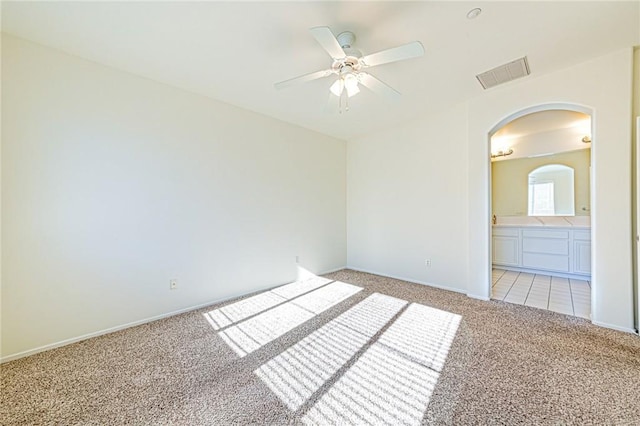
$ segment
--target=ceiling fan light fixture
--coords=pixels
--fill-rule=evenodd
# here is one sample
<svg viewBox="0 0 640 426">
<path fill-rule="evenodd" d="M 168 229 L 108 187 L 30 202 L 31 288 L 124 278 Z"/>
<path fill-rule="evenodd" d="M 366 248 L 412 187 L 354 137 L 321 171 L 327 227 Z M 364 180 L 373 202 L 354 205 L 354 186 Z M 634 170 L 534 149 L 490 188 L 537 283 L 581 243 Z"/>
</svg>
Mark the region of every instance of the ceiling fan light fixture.
<svg viewBox="0 0 640 426">
<path fill-rule="evenodd" d="M 359 86 L 358 88 L 357 83 L 355 86 L 346 88 L 348 97 L 351 97 L 359 93 L 360 91 Z"/>
<path fill-rule="evenodd" d="M 347 91 L 348 98 L 349 97 L 351 97 L 355 95 L 360 92 L 360 90 L 358 86 L 358 81 L 357 77 L 353 74 L 348 74 L 344 79 L 344 85 Z"/>
<path fill-rule="evenodd" d="M 315 27 L 310 29 L 311 34 L 332 59 L 330 68 L 307 74 L 277 83 L 273 86 L 278 90 L 283 89 L 299 83 L 307 82 L 331 76 L 337 76 L 330 86 L 330 93 L 339 98 L 340 112 L 344 111 L 341 105 L 345 104 L 344 112 L 349 110 L 349 98 L 360 92 L 360 84 L 376 94 L 391 100 L 397 100 L 400 93 L 364 70 L 376 66 L 418 57 L 424 55 L 424 47 L 419 40 L 364 56 L 358 49 L 352 47 L 355 37 L 353 33 L 348 31 L 341 33 L 336 37 L 329 27 Z"/>
<path fill-rule="evenodd" d="M 342 78 L 339 78 L 331 85 L 330 90 L 335 96 L 340 97 L 343 91 L 344 87 L 344 82 Z"/>
</svg>

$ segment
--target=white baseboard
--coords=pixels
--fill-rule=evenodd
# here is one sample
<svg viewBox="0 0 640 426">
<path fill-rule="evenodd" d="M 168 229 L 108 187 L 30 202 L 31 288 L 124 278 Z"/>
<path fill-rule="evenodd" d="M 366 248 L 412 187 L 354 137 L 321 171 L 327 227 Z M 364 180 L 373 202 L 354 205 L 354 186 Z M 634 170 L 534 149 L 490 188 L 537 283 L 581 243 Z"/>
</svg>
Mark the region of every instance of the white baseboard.
<svg viewBox="0 0 640 426">
<path fill-rule="evenodd" d="M 196 310 L 208 306 L 256 293 L 269 290 L 285 284 L 279 284 L 275 286 L 271 286 L 246 293 L 223 298 L 165 313 L 105 329 L 56 342 L 13 354 L 0 358 L 0 364 L 36 354 L 42 352 L 103 335 L 155 321 L 180 314 Z M 317 275 L 327 274 L 345 269 L 344 266 L 339 268 L 323 272 Z"/>
<path fill-rule="evenodd" d="M 340 271 L 348 268 L 346 267 L 348 266 L 343 266 L 341 267 L 325 271 L 318 274 L 319 276 L 328 274 Z"/>
<path fill-rule="evenodd" d="M 491 300 L 490 297 L 483 296 L 467 293 L 467 295 L 468 297 L 483 301 L 489 301 Z"/>
<path fill-rule="evenodd" d="M 0 358 L 0 364 L 49 350 L 75 343 L 92 338 L 155 321 L 180 314 L 188 312 L 236 298 L 242 296 L 234 296 L 226 298 L 220 299 L 192 306 L 139 320 L 116 326 L 90 333 L 56 342 L 10 355 Z"/>
<path fill-rule="evenodd" d="M 439 285 L 410 278 L 403 277 L 391 275 L 384 273 L 376 271 L 368 270 L 356 267 L 350 266 L 346 266 L 345 268 L 360 272 L 368 273 L 394 279 L 400 280 L 423 285 L 440 289 L 454 292 L 464 294 L 466 294 L 466 290 L 450 287 Z"/>
<path fill-rule="evenodd" d="M 0 358 L 0 364 L 15 360 L 42 352 L 85 340 L 129 328 L 199 309 L 208 306 L 231 300 L 251 294 L 269 290 L 280 286 L 272 286 L 247 293 L 223 298 L 188 307 L 162 314 L 124 324 L 90 333 L 56 342 L 10 355 Z M 467 294 L 464 290 L 421 281 L 404 277 L 396 276 L 383 273 L 350 266 L 345 266 L 319 273 L 318 275 L 324 275 L 346 269 L 377 275 L 423 285 L 449 291 L 465 294 L 469 297 L 485 301 L 491 300 L 489 298 L 471 294 Z M 622 327 L 596 321 L 591 321 L 595 325 L 628 333 L 637 334 L 636 330 L 632 328 Z"/>
<path fill-rule="evenodd" d="M 523 272 L 533 274 L 541 274 L 553 276 L 578 280 L 586 280 L 591 281 L 591 275 L 579 274 L 565 273 L 553 271 L 543 271 L 535 269 L 496 264 L 492 264 L 493 269 L 494 268 L 511 271 L 519 272 Z"/>
<path fill-rule="evenodd" d="M 602 327 L 611 329 L 624 332 L 635 334 L 638 334 L 636 330 L 632 328 L 624 327 L 622 327 L 615 325 L 601 322 L 592 320 L 592 324 Z"/>
</svg>

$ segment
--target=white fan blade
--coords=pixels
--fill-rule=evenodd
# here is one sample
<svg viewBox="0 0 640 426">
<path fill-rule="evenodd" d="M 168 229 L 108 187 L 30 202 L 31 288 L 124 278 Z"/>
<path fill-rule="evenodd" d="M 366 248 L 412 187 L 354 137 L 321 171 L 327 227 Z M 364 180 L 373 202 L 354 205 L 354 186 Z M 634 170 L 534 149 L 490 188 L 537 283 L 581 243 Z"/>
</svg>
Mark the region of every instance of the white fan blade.
<svg viewBox="0 0 640 426">
<path fill-rule="evenodd" d="M 360 72 L 358 75 L 359 82 L 373 92 L 378 95 L 386 98 L 390 100 L 397 100 L 401 97 L 400 93 L 375 77 L 367 73 Z"/>
<path fill-rule="evenodd" d="M 306 82 L 321 78 L 326 77 L 330 75 L 334 72 L 332 69 L 327 69 L 304 75 L 291 79 L 274 84 L 275 88 L 279 90 L 290 86 L 299 83 Z"/>
<path fill-rule="evenodd" d="M 333 59 L 340 59 L 346 57 L 346 55 L 336 38 L 328 27 L 314 27 L 309 30 L 318 42 L 329 54 Z"/>
<path fill-rule="evenodd" d="M 362 57 L 359 61 L 365 66 L 370 67 L 374 66 L 398 61 L 412 58 L 422 56 L 425 51 L 423 46 L 418 40 L 407 44 L 375 53 Z"/>
</svg>

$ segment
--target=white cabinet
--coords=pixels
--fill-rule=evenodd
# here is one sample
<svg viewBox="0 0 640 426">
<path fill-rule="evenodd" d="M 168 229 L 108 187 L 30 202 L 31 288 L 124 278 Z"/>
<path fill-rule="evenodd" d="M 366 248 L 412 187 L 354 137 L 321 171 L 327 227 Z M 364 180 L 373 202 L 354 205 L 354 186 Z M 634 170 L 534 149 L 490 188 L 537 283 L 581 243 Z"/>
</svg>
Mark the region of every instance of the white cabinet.
<svg viewBox="0 0 640 426">
<path fill-rule="evenodd" d="M 507 227 L 493 226 L 493 264 L 510 269 L 532 272 L 539 272 L 543 274 L 565 276 L 570 277 L 575 275 L 583 279 L 590 274 L 590 229 L 560 229 L 556 227 Z"/>
<path fill-rule="evenodd" d="M 514 266 L 518 266 L 520 262 L 519 259 L 519 236 L 517 230 L 507 229 L 495 229 L 493 236 L 493 255 L 494 263 L 498 263 L 502 265 Z"/>
<path fill-rule="evenodd" d="M 590 274 L 591 266 L 591 252 L 590 233 L 584 231 L 576 232 L 574 234 L 574 265 L 573 265 L 575 273 Z"/>
<path fill-rule="evenodd" d="M 569 253 L 569 240 L 570 236 L 568 231 L 549 230 L 548 229 L 536 230 L 522 229 L 522 241 L 523 247 L 522 266 L 526 268 L 539 269 L 562 272 L 569 272 L 570 268 Z"/>
</svg>

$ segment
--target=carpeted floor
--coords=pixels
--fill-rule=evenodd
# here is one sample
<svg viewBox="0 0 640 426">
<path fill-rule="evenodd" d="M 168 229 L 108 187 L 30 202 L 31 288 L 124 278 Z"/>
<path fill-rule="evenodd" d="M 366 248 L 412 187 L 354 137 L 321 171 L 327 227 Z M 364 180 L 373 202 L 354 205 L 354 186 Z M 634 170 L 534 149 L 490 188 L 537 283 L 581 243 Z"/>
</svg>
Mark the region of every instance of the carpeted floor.
<svg viewBox="0 0 640 426">
<path fill-rule="evenodd" d="M 240 424 L 440 424 L 463 425 L 488 424 L 640 424 L 640 337 L 593 326 L 586 320 L 509 303 L 478 301 L 459 294 L 345 269 L 326 276 L 329 280 L 302 283 L 229 302 L 92 339 L 2 365 L 1 424 L 163 424 L 215 425 Z"/>
</svg>

